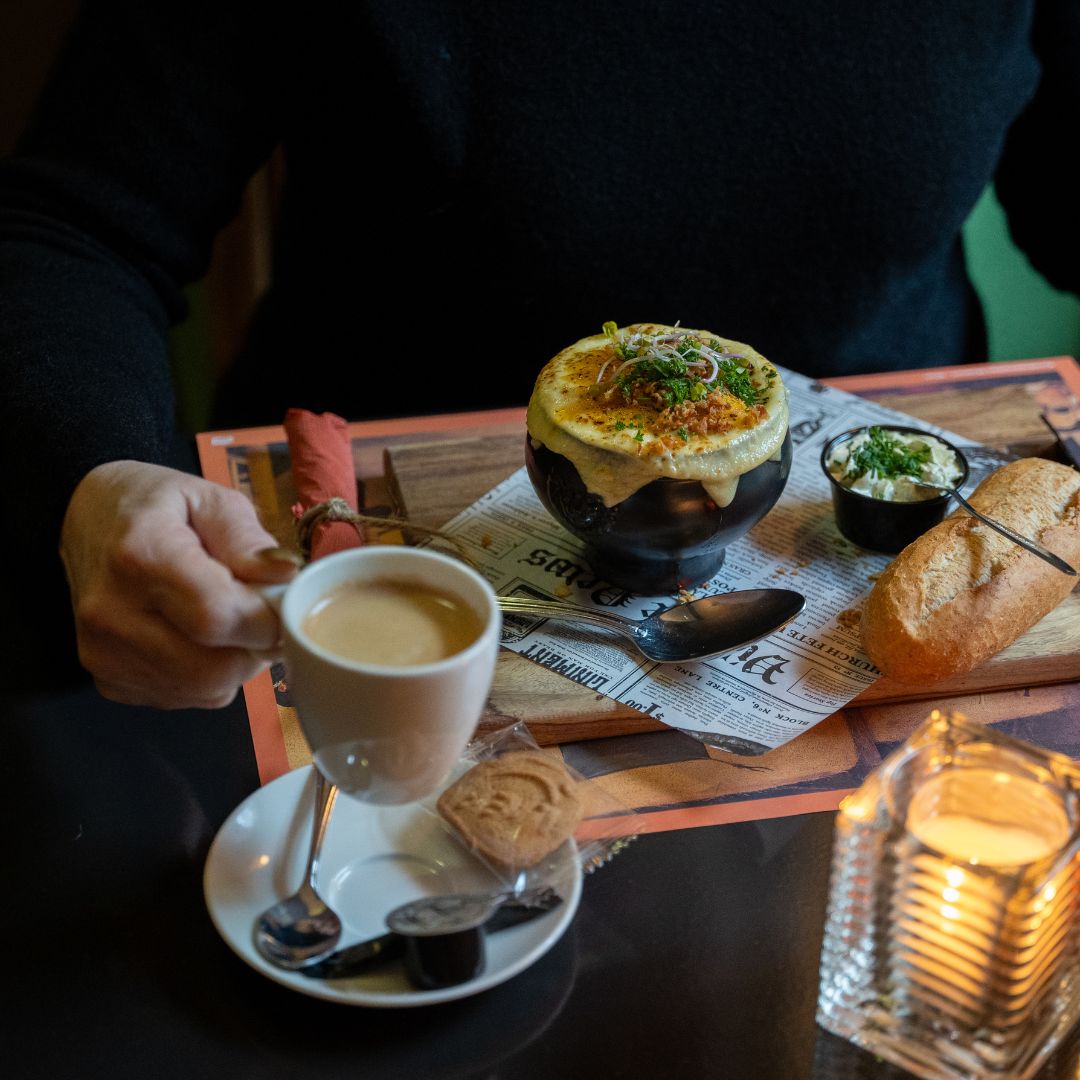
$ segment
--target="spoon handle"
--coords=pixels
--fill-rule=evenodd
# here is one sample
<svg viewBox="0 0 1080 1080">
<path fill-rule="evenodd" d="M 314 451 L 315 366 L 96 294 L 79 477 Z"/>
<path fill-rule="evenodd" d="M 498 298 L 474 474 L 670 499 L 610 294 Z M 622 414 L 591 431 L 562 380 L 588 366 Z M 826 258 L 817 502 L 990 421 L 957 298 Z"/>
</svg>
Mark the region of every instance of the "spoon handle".
<svg viewBox="0 0 1080 1080">
<path fill-rule="evenodd" d="M 957 501 L 966 511 L 1026 550 L 1039 557 L 1065 574 L 1076 576 L 1077 572 L 1072 566 L 1056 555 L 1032 540 L 1014 531 L 1000 522 L 988 517 L 976 509 L 956 489 L 949 489 Z"/>
<path fill-rule="evenodd" d="M 498 596 L 496 600 L 501 611 L 510 614 L 528 614 L 569 621 L 584 621 L 609 628 L 625 635 L 633 636 L 633 622 L 615 613 L 562 602 L 515 596 Z"/>
<path fill-rule="evenodd" d="M 329 823 L 338 792 L 338 788 L 327 780 L 317 765 L 313 764 L 312 771 L 315 781 L 315 787 L 312 830 L 305 880 L 312 890 L 316 890 L 316 881 L 320 854 L 325 833 Z"/>
</svg>

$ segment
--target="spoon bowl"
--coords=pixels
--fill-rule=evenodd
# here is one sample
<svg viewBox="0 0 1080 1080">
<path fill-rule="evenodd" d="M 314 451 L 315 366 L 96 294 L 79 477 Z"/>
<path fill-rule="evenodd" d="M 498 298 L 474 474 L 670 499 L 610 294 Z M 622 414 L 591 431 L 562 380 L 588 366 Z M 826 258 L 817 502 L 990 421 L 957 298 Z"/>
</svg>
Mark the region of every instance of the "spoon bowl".
<svg viewBox="0 0 1080 1080">
<path fill-rule="evenodd" d="M 504 613 L 536 615 L 563 621 L 588 623 L 615 631 L 631 641 L 646 658 L 661 663 L 684 662 L 707 659 L 751 643 L 774 632 L 801 613 L 805 605 L 805 596 L 793 590 L 762 588 L 710 595 L 675 605 L 637 622 L 606 610 L 554 601 L 515 596 L 500 596 L 497 603 Z"/>
<path fill-rule="evenodd" d="M 314 767 L 315 791 L 311 839 L 304 879 L 296 893 L 277 902 L 256 918 L 254 944 L 261 955 L 276 966 L 290 970 L 298 970 L 315 963 L 334 950 L 342 934 L 342 924 L 337 914 L 328 907 L 317 892 L 316 883 L 319 856 L 338 790 L 326 779 L 318 768 Z"/>
</svg>

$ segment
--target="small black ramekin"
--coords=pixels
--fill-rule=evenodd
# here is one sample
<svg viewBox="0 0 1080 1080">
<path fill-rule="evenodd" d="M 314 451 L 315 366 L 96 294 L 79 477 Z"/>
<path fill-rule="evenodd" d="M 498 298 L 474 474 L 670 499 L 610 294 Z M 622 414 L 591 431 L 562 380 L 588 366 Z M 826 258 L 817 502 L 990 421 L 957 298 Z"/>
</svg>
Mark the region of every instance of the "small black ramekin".
<svg viewBox="0 0 1080 1080">
<path fill-rule="evenodd" d="M 855 544 L 868 550 L 895 555 L 928 530 L 942 521 L 952 497 L 944 494 L 913 502 L 898 502 L 875 498 L 845 487 L 829 471 L 827 461 L 836 447 L 868 429 L 868 424 L 836 435 L 824 445 L 820 458 L 822 470 L 830 482 L 836 523 L 842 535 Z M 919 428 L 898 425 L 878 424 L 884 430 L 936 439 L 957 455 L 963 473 L 954 486 L 960 489 L 968 479 L 969 469 L 967 459 L 958 447 L 937 435 Z"/>
</svg>

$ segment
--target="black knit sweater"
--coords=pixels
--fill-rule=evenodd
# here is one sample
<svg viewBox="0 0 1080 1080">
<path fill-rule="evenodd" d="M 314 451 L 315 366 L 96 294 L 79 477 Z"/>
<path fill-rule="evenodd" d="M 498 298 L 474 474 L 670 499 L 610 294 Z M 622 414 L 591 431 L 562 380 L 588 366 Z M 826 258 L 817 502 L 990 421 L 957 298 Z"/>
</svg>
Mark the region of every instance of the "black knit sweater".
<svg viewBox="0 0 1080 1080">
<path fill-rule="evenodd" d="M 1070 0 L 907 0 L 903 5 L 863 0 L 541 0 L 360 0 L 274 6 L 239 0 L 88 1 L 18 154 L 0 167 L 0 358 L 10 503 L 21 507 L 20 547 L 53 555 L 60 516 L 72 487 L 93 464 L 121 457 L 164 460 L 173 432 L 166 331 L 183 314 L 182 287 L 205 274 L 215 233 L 235 214 L 245 182 L 278 144 L 284 149 L 288 181 L 271 293 L 223 388 L 216 423 L 278 423 L 289 405 L 332 410 L 350 418 L 524 404 L 539 366 L 558 349 L 610 321 L 678 321 L 749 342 L 777 363 L 816 376 L 984 359 L 984 333 L 961 253 L 960 228 L 987 183 L 994 179 L 1017 240 L 1055 286 L 1078 289 L 1078 205 L 1059 156 L 1075 137 L 1080 109 L 1080 6 Z"/>
</svg>

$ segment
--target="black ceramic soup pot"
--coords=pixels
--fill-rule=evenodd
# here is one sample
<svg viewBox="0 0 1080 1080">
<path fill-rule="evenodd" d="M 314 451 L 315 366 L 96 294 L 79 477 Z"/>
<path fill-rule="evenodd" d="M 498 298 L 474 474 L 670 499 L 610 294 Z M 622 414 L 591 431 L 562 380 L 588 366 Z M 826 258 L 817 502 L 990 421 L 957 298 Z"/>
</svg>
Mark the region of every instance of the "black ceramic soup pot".
<svg viewBox="0 0 1080 1080">
<path fill-rule="evenodd" d="M 615 506 L 607 507 L 599 496 L 588 492 L 573 462 L 526 437 L 525 457 L 528 474 L 541 503 L 563 527 L 586 544 L 585 554 L 593 571 L 612 584 L 641 595 L 669 594 L 701 584 L 717 574 L 723 562 L 726 548 L 760 521 L 779 500 L 788 479 L 792 457 L 791 435 L 786 433 L 778 459 L 766 461 L 741 476 L 734 499 L 727 507 L 718 506 L 699 481 L 658 478 Z"/>
<path fill-rule="evenodd" d="M 827 465 L 836 447 L 865 431 L 865 426 L 840 433 L 826 443 L 821 454 L 821 468 L 830 482 L 835 519 L 838 529 L 848 540 L 865 549 L 886 554 L 896 554 L 928 530 L 942 521 L 951 500 L 951 495 L 943 494 L 912 502 L 900 502 L 881 499 L 848 488 L 834 477 Z M 906 435 L 916 435 L 935 439 L 956 454 L 962 473 L 954 487 L 961 488 L 969 477 L 969 463 L 958 447 L 934 434 L 915 427 L 883 424 L 877 426 Z"/>
</svg>

